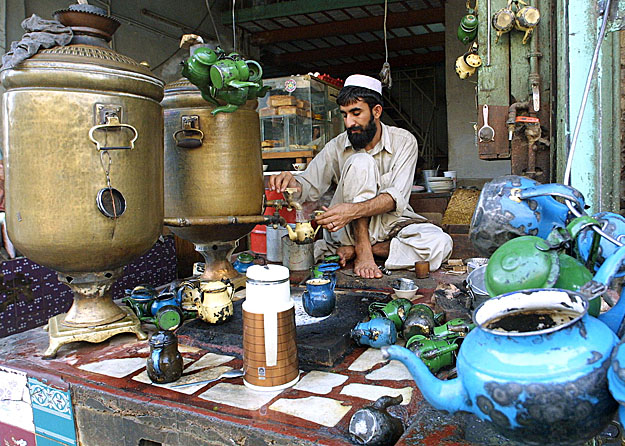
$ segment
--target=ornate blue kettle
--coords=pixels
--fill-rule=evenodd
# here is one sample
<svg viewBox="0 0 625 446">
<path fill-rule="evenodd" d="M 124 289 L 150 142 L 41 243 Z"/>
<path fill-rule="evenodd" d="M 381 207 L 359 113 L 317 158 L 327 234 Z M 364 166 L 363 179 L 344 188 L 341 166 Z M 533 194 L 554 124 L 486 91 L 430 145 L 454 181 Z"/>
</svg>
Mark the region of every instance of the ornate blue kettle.
<svg viewBox="0 0 625 446">
<path fill-rule="evenodd" d="M 384 357 L 401 361 L 409 370 L 426 400 L 436 408 L 452 412 L 468 411 L 491 423 L 503 435 L 526 443 L 546 445 L 583 443 L 601 432 L 612 419 L 617 406 L 607 387 L 607 376 L 611 353 L 618 340 L 615 332 L 620 331 L 625 307 L 625 297 L 621 298 L 614 308 L 597 319 L 587 315 L 587 294 L 595 295 L 604 291 L 625 259 L 625 247 L 621 247 L 605 262 L 590 282 L 580 292 L 558 289 L 538 289 L 518 291 L 491 298 L 475 310 L 473 318 L 477 327 L 466 336 L 457 359 L 458 378 L 446 381 L 438 380 L 420 359 L 404 347 L 394 346 L 381 348 Z"/>
<path fill-rule="evenodd" d="M 520 236 L 527 235 L 537 236 L 546 239 L 554 227 L 566 227 L 568 220 L 572 217 L 567 206 L 555 200 L 554 197 L 562 197 L 571 201 L 580 211 L 584 209 L 584 199 L 581 193 L 574 188 L 560 184 L 541 184 L 529 178 L 519 176 L 509 175 L 496 178 L 490 182 L 485 184 L 480 195 L 470 226 L 470 238 L 473 245 L 483 256 L 488 257 L 500 246 L 510 239 Z"/>
</svg>

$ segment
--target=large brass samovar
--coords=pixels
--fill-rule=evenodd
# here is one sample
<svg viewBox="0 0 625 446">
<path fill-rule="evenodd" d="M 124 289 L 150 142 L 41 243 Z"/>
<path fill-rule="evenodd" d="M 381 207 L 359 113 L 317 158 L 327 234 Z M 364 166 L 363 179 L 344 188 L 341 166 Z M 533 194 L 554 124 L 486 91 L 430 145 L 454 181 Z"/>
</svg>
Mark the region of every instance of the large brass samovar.
<svg viewBox="0 0 625 446">
<path fill-rule="evenodd" d="M 118 24 L 103 11 L 88 5 L 74 5 L 66 10 L 56 12 L 55 17 L 74 30 L 74 38 L 69 45 L 43 50 L 13 68 L 2 71 L 0 78 L 7 91 L 3 95 L 3 115 L 6 180 L 6 219 L 10 238 L 20 252 L 32 260 L 59 272 L 59 279 L 74 290 L 74 302 L 69 311 L 51 319 L 49 324 L 50 346 L 44 356 L 54 356 L 61 345 L 78 340 L 100 342 L 119 332 L 133 332 L 144 339 L 137 318 L 116 305 L 110 297 L 110 285 L 120 276 L 124 265 L 149 250 L 162 232 L 163 200 L 162 108 L 163 84 L 143 65 L 110 49 L 107 42 Z M 97 29 L 102 22 L 109 29 Z"/>
<path fill-rule="evenodd" d="M 176 235 L 194 243 L 196 250 L 204 256 L 207 265 L 201 279 L 209 280 L 232 279 L 239 275 L 229 261 L 237 240 L 251 232 L 255 224 L 266 222 L 268 217 L 262 217 L 264 190 L 261 155 L 259 118 L 256 111 L 257 100 L 250 100 L 233 113 L 210 113 L 217 107 L 204 100 L 198 88 L 185 79 L 166 85 L 163 102 L 165 127 L 165 222 Z"/>
</svg>

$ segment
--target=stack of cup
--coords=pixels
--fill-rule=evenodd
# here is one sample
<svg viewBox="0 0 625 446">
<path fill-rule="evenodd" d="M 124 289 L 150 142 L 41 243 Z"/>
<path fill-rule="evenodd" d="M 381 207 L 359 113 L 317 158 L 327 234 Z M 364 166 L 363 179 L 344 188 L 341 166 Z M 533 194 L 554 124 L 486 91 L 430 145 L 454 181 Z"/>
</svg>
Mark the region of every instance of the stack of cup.
<svg viewBox="0 0 625 446">
<path fill-rule="evenodd" d="M 445 171 L 444 173 L 444 177 L 452 178 L 453 182 L 453 189 L 455 190 L 457 187 L 457 176 L 456 171 Z"/>
</svg>

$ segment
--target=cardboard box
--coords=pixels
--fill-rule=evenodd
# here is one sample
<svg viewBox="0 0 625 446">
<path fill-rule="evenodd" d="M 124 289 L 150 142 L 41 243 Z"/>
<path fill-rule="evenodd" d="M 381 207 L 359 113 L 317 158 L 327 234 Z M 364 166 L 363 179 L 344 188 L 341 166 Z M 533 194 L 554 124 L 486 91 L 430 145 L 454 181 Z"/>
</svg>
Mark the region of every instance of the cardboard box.
<svg viewBox="0 0 625 446">
<path fill-rule="evenodd" d="M 298 110 L 296 106 L 294 105 L 291 105 L 287 106 L 282 106 L 278 107 L 278 113 L 279 115 L 283 115 L 296 114 Z"/>
<path fill-rule="evenodd" d="M 259 116 L 263 117 L 264 116 L 273 116 L 278 114 L 277 111 L 277 109 L 272 107 L 265 107 L 258 110 L 259 114 Z"/>
<path fill-rule="evenodd" d="M 275 96 L 270 96 L 268 100 L 268 104 L 273 107 L 290 106 L 297 106 L 297 100 L 294 96 L 282 95 L 273 95 Z"/>
</svg>

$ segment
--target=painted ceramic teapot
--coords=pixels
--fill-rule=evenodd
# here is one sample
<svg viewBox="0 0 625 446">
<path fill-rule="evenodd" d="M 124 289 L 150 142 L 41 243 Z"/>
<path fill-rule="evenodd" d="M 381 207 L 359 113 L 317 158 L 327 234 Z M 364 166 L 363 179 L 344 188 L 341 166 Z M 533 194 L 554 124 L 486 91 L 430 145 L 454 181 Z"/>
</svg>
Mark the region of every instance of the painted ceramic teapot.
<svg viewBox="0 0 625 446">
<path fill-rule="evenodd" d="M 572 216 L 566 205 L 556 201 L 554 197 L 566 198 L 578 209 L 583 212 L 585 203 L 582 194 L 574 188 L 560 184 L 541 184 L 529 178 L 511 175 L 496 178 L 484 185 L 471 221 L 470 232 L 470 239 L 474 247 L 485 257 L 490 257 L 496 249 L 507 241 L 519 236 L 530 235 L 546 239 L 554 228 L 559 227 L 565 228 Z"/>
<path fill-rule="evenodd" d="M 234 309 L 232 301 L 232 297 L 234 293 L 234 287 L 231 282 L 226 283 L 219 281 L 208 281 L 200 283 L 200 292 L 194 299 L 198 314 L 205 322 L 212 324 L 219 324 L 227 321 L 233 317 Z"/>
<path fill-rule="evenodd" d="M 321 277 L 323 278 L 314 278 L 306 281 L 306 290 L 302 295 L 302 301 L 303 307 L 307 314 L 314 317 L 324 317 L 330 315 L 335 308 L 336 298 L 334 291 L 335 286 L 335 282 L 328 278 Z"/>
<path fill-rule="evenodd" d="M 183 361 L 178 349 L 178 344 L 176 336 L 170 331 L 164 331 L 157 332 L 151 336 L 149 341 L 150 355 L 147 360 L 147 366 L 146 371 L 151 381 L 158 384 L 163 384 L 173 382 L 177 380 L 182 376 L 183 366 Z"/>
<path fill-rule="evenodd" d="M 615 333 L 619 330 L 625 309 L 625 298 L 621 298 L 613 309 L 597 318 L 587 315 L 588 295 L 603 293 L 625 259 L 625 247 L 621 247 L 602 266 L 592 280 L 583 289 L 584 293 L 559 289 L 537 289 L 514 292 L 489 299 L 474 312 L 473 319 L 477 326 L 465 338 L 457 358 L 458 378 L 446 381 L 438 380 L 420 359 L 404 347 L 392 346 L 381 349 L 384 357 L 401 361 L 408 368 L 425 398 L 436 408 L 452 412 L 467 411 L 493 424 L 498 431 L 510 438 L 537 445 L 580 444 L 595 436 L 605 428 L 615 413 L 617 406 L 607 387 L 607 375 L 612 351 L 618 340 Z"/>
<path fill-rule="evenodd" d="M 293 230 L 290 225 L 286 225 L 289 237 L 294 242 L 299 244 L 312 243 L 318 231 L 321 226 L 319 226 L 315 229 L 313 229 L 311 222 L 308 221 L 304 222 L 297 222 Z"/>
</svg>

